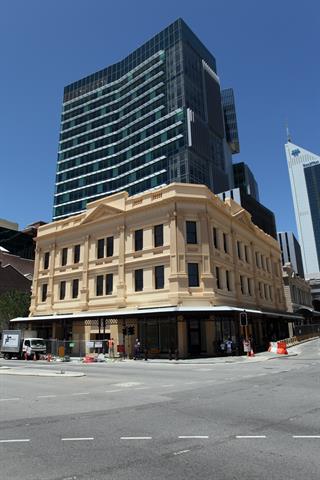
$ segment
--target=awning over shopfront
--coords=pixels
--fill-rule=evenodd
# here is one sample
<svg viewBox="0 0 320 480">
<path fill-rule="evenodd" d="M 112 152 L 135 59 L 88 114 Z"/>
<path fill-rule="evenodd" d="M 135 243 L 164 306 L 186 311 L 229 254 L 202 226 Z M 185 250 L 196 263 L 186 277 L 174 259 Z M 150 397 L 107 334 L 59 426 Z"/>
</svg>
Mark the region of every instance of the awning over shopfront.
<svg viewBox="0 0 320 480">
<path fill-rule="evenodd" d="M 86 312 L 58 314 L 59 315 L 44 315 L 25 317 L 18 317 L 10 320 L 11 323 L 15 323 L 45 321 L 55 321 L 70 319 L 77 320 L 95 318 L 120 318 L 124 319 L 130 317 L 137 317 L 149 315 L 179 315 L 197 313 L 212 315 L 221 313 L 233 313 L 246 311 L 248 314 L 257 315 L 261 315 L 271 317 L 283 318 L 289 321 L 303 320 L 303 315 L 289 313 L 280 311 L 278 312 L 244 308 L 229 306 L 201 306 L 197 307 L 177 306 L 165 306 L 167 307 L 147 308 L 142 308 L 105 311 Z"/>
</svg>

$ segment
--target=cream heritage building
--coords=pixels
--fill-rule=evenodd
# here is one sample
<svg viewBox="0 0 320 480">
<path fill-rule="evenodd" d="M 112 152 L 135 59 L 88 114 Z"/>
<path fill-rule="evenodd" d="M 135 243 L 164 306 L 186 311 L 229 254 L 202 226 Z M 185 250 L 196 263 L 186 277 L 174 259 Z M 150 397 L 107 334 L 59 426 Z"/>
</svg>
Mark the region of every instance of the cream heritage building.
<svg viewBox="0 0 320 480">
<path fill-rule="evenodd" d="M 239 324 L 239 312 L 246 308 L 249 322 L 249 333 L 253 336 L 256 347 L 262 349 L 272 337 L 285 338 L 288 334 L 288 322 L 292 321 L 287 312 L 281 271 L 280 252 L 277 241 L 253 224 L 249 213 L 229 198 L 223 202 L 204 185 L 174 183 L 167 186 L 133 196 L 124 191 L 89 203 L 86 212 L 39 227 L 38 232 L 30 317 L 13 319 L 16 324 L 36 330 L 44 337 L 71 340 L 75 346 L 71 353 L 77 354 L 77 342 L 113 337 L 117 345 L 125 345 L 126 352 L 130 354 L 136 336 L 140 339 L 142 346 L 155 355 L 168 354 L 169 349 L 178 350 L 180 356 L 218 354 L 220 342 L 231 337 L 236 345 L 241 345 L 242 328 Z M 127 336 L 129 326 L 134 335 Z"/>
</svg>

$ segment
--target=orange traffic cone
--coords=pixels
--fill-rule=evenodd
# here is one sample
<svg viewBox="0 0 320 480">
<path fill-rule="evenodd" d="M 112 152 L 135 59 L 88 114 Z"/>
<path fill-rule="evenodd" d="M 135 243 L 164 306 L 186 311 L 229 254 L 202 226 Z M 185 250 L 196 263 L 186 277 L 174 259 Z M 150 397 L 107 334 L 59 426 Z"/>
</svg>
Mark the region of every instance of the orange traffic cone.
<svg viewBox="0 0 320 480">
<path fill-rule="evenodd" d="M 250 357 L 254 357 L 255 355 L 253 350 L 251 347 L 250 356 Z"/>
</svg>

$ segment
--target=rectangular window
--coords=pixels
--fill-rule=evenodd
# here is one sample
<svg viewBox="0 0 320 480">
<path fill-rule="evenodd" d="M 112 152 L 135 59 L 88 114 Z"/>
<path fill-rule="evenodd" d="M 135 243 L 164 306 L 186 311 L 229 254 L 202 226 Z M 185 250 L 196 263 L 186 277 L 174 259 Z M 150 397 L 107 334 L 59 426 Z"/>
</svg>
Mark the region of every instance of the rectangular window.
<svg viewBox="0 0 320 480">
<path fill-rule="evenodd" d="M 241 250 L 241 245 L 240 241 L 237 241 L 237 250 L 238 258 L 241 259 L 242 259 Z"/>
<path fill-rule="evenodd" d="M 217 266 L 215 270 L 216 274 L 216 280 L 217 288 L 220 289 L 221 289 L 220 271 L 220 268 L 218 267 Z"/>
<path fill-rule="evenodd" d="M 45 270 L 49 268 L 49 264 L 50 254 L 49 252 L 45 252 L 44 257 L 44 268 Z"/>
<path fill-rule="evenodd" d="M 113 291 L 113 275 L 111 272 L 110 274 L 106 274 L 106 295 L 112 295 Z"/>
<path fill-rule="evenodd" d="M 245 256 L 245 260 L 248 264 L 249 262 L 249 249 L 247 245 L 246 244 L 244 248 Z"/>
<path fill-rule="evenodd" d="M 134 247 L 135 251 L 138 251 L 143 250 L 143 229 L 139 229 L 134 232 Z"/>
<path fill-rule="evenodd" d="M 191 287 L 199 287 L 199 277 L 198 264 L 196 263 L 188 263 L 188 286 Z"/>
<path fill-rule="evenodd" d="M 214 247 L 218 249 L 219 248 L 218 245 L 218 235 L 217 228 L 215 227 L 213 227 L 213 241 Z"/>
<path fill-rule="evenodd" d="M 64 266 L 67 264 L 67 256 L 68 250 L 67 248 L 63 248 L 61 254 L 61 265 Z"/>
<path fill-rule="evenodd" d="M 139 270 L 135 270 L 134 274 L 135 280 L 135 291 L 143 291 L 143 269 L 137 269 Z"/>
<path fill-rule="evenodd" d="M 107 237 L 106 241 L 107 245 L 107 257 L 112 257 L 114 253 L 114 238 L 112 235 L 111 237 Z"/>
<path fill-rule="evenodd" d="M 98 275 L 96 278 L 96 296 L 102 296 L 103 294 L 103 282 L 104 278 L 103 275 Z"/>
<path fill-rule="evenodd" d="M 42 302 L 45 302 L 47 298 L 47 294 L 48 284 L 43 284 L 42 287 L 41 296 Z"/>
<path fill-rule="evenodd" d="M 155 269 L 155 289 L 163 289 L 164 287 L 164 266 L 162 265 L 160 266 L 156 266 Z"/>
<path fill-rule="evenodd" d="M 97 243 L 97 259 L 104 258 L 104 251 L 105 243 L 104 239 L 99 239 Z"/>
<path fill-rule="evenodd" d="M 73 260 L 75 264 L 79 263 L 80 259 L 80 245 L 75 245 L 74 248 L 74 253 L 73 251 L 74 255 L 72 256 L 74 256 Z"/>
<path fill-rule="evenodd" d="M 197 225 L 195 221 L 186 221 L 186 225 L 187 241 L 188 244 L 197 244 Z"/>
<path fill-rule="evenodd" d="M 264 295 L 267 300 L 269 298 L 268 291 L 268 285 L 264 284 Z"/>
<path fill-rule="evenodd" d="M 248 292 L 251 297 L 253 294 L 253 279 L 251 278 L 249 279 L 248 280 Z"/>
<path fill-rule="evenodd" d="M 79 290 L 79 281 L 78 279 L 74 279 L 72 283 L 72 298 L 78 298 Z"/>
<path fill-rule="evenodd" d="M 257 252 L 255 253 L 256 259 L 256 265 L 259 269 L 261 266 L 261 257 L 259 253 Z"/>
<path fill-rule="evenodd" d="M 66 283 L 65 281 L 61 281 L 60 284 L 60 300 L 63 300 L 65 298 L 66 288 Z"/>
<path fill-rule="evenodd" d="M 241 292 L 244 296 L 245 291 L 244 288 L 244 278 L 241 274 L 240 276 L 240 282 Z"/>
<path fill-rule="evenodd" d="M 227 269 L 226 271 L 226 286 L 228 291 L 231 291 L 230 273 Z"/>
<path fill-rule="evenodd" d="M 227 234 L 225 233 L 223 233 L 223 240 L 224 252 L 227 253 L 228 253 L 228 243 Z"/>
<path fill-rule="evenodd" d="M 263 298 L 263 291 L 262 284 L 263 283 L 259 282 L 259 292 L 260 298 Z"/>
<path fill-rule="evenodd" d="M 164 246 L 163 245 L 163 226 L 162 224 L 160 225 L 155 225 L 154 228 L 154 247 Z"/>
</svg>

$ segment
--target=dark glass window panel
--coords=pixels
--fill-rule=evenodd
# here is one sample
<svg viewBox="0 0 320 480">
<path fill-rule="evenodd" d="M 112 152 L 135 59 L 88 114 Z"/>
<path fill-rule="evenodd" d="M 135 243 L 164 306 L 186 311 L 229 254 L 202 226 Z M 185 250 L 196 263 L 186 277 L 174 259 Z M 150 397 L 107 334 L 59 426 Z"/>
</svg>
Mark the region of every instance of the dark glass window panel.
<svg viewBox="0 0 320 480">
<path fill-rule="evenodd" d="M 155 288 L 158 289 L 163 289 L 164 287 L 164 266 L 162 265 L 160 266 L 156 266 L 155 269 Z"/>
<path fill-rule="evenodd" d="M 199 287 L 199 277 L 198 264 L 196 263 L 188 263 L 188 283 L 189 287 Z"/>
<path fill-rule="evenodd" d="M 103 294 L 103 286 L 104 276 L 102 275 L 98 275 L 96 279 L 96 296 L 102 296 Z"/>
<path fill-rule="evenodd" d="M 114 238 L 112 235 L 111 237 L 107 237 L 107 257 L 109 257 L 113 256 L 114 252 Z"/>
<path fill-rule="evenodd" d="M 42 287 L 42 292 L 41 299 L 42 297 L 42 302 L 45 302 L 47 298 L 47 292 L 48 286 L 47 284 L 43 284 Z"/>
<path fill-rule="evenodd" d="M 187 241 L 188 244 L 197 244 L 197 226 L 195 221 L 187 221 L 186 223 Z"/>
<path fill-rule="evenodd" d="M 213 239 L 214 247 L 217 248 L 218 248 L 218 242 L 217 229 L 215 226 L 213 229 Z"/>
<path fill-rule="evenodd" d="M 74 263 L 79 263 L 80 259 L 80 245 L 75 245 L 74 248 Z"/>
<path fill-rule="evenodd" d="M 230 291 L 231 291 L 230 276 L 230 274 L 228 270 L 226 270 L 226 282 L 227 290 Z"/>
<path fill-rule="evenodd" d="M 61 265 L 64 266 L 67 264 L 67 258 L 68 250 L 67 248 L 63 248 L 62 250 L 61 257 Z"/>
<path fill-rule="evenodd" d="M 79 281 L 78 279 L 74 279 L 72 283 L 72 298 L 77 298 L 79 293 Z"/>
<path fill-rule="evenodd" d="M 241 259 L 241 248 L 240 241 L 237 241 L 237 248 L 238 258 Z"/>
<path fill-rule="evenodd" d="M 66 283 L 65 281 L 61 281 L 60 284 L 60 300 L 63 300 L 65 298 L 66 290 Z"/>
<path fill-rule="evenodd" d="M 227 253 L 228 253 L 228 249 L 227 234 L 225 233 L 223 233 L 223 238 L 224 252 Z"/>
<path fill-rule="evenodd" d="M 135 291 L 142 291 L 143 289 L 143 269 L 137 269 L 139 270 L 135 270 Z"/>
<path fill-rule="evenodd" d="M 113 292 L 113 274 L 111 273 L 106 275 L 106 295 L 111 295 Z"/>
<path fill-rule="evenodd" d="M 97 243 L 97 258 L 104 258 L 104 252 L 105 240 L 103 239 L 99 239 Z"/>
<path fill-rule="evenodd" d="M 48 269 L 49 268 L 49 264 L 50 254 L 49 252 L 45 252 L 44 257 L 44 269 Z"/>
<path fill-rule="evenodd" d="M 156 247 L 163 246 L 163 224 L 154 226 L 154 246 Z"/>
<path fill-rule="evenodd" d="M 217 288 L 220 289 L 221 289 L 220 271 L 220 268 L 218 267 L 216 267 L 216 278 Z"/>
<path fill-rule="evenodd" d="M 138 251 L 143 249 L 143 230 L 141 229 L 135 231 L 134 240 L 135 251 Z"/>
</svg>

